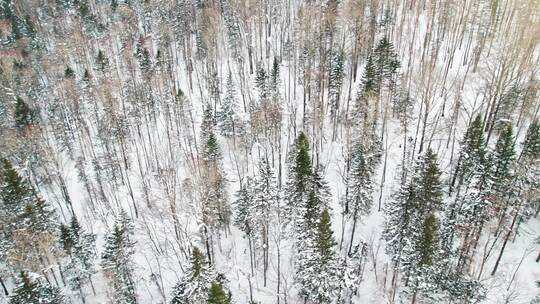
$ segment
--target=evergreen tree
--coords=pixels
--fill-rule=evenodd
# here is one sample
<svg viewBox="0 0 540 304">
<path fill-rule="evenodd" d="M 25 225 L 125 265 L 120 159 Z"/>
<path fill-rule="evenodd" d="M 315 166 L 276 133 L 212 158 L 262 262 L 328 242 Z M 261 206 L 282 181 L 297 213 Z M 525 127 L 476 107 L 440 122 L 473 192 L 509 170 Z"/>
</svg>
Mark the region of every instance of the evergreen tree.
<svg viewBox="0 0 540 304">
<path fill-rule="evenodd" d="M 268 76 L 264 68 L 260 65 L 257 68 L 256 72 L 255 85 L 259 92 L 259 95 L 261 100 L 266 98 L 269 97 L 268 78 Z"/>
<path fill-rule="evenodd" d="M 138 59 L 140 68 L 143 73 L 147 73 L 150 70 L 151 66 L 151 57 L 149 52 L 147 48 L 142 47 L 138 44 L 136 51 L 136 58 Z"/>
<path fill-rule="evenodd" d="M 217 139 L 212 131 L 210 131 L 204 149 L 202 158 L 204 162 L 203 176 L 204 180 L 203 184 L 204 198 L 203 214 L 206 225 L 212 230 L 227 228 L 230 222 L 231 211 L 227 199 L 225 174 L 222 167 L 222 156 Z"/>
<path fill-rule="evenodd" d="M 44 257 L 48 255 L 55 247 L 54 241 L 54 235 L 57 230 L 57 224 L 55 210 L 44 201 L 37 196 L 33 189 L 18 173 L 11 165 L 10 161 L 3 159 L 2 183 L 0 187 L 0 196 L 1 200 L 0 207 L 0 261 L 9 260 L 11 266 L 16 270 L 27 269 L 36 270 L 39 268 L 48 266 Z M 26 253 L 24 259 L 7 259 L 22 252 Z"/>
<path fill-rule="evenodd" d="M 75 77 L 75 73 L 73 69 L 68 65 L 68 67 L 67 65 L 64 71 L 64 77 L 67 78 L 73 78 Z"/>
<path fill-rule="evenodd" d="M 278 191 L 274 175 L 269 163 L 263 160 L 259 164 L 259 173 L 254 182 L 252 204 L 249 210 L 249 216 L 252 222 L 253 232 L 256 246 L 262 249 L 263 257 L 264 280 L 264 284 L 266 287 L 267 273 L 269 263 L 270 241 L 270 230 L 272 221 L 274 220 L 277 213 L 278 203 Z"/>
<path fill-rule="evenodd" d="M 284 214 L 285 214 L 289 221 L 294 221 L 296 226 L 298 220 L 304 216 L 304 209 L 308 198 L 310 194 L 312 178 L 313 175 L 311 161 L 309 153 L 309 143 L 305 134 L 301 132 L 295 142 L 291 150 L 288 161 L 289 163 L 287 182 L 285 188 L 285 200 L 287 203 Z"/>
<path fill-rule="evenodd" d="M 379 87 L 378 85 L 379 79 L 377 74 L 377 70 L 375 64 L 371 55 L 367 58 L 367 62 L 364 73 L 362 77 L 361 84 L 360 95 L 364 98 L 370 95 L 374 94 L 378 94 Z"/>
<path fill-rule="evenodd" d="M 19 129 L 23 129 L 33 123 L 33 114 L 31 109 L 30 108 L 24 101 L 21 97 L 17 96 L 16 100 L 15 107 L 14 115 L 15 127 Z"/>
<path fill-rule="evenodd" d="M 332 115 L 336 115 L 335 114 L 339 107 L 339 102 L 344 73 L 344 52 L 340 51 L 341 52 L 334 52 L 331 59 L 330 64 L 329 80 L 328 89 L 328 102 L 331 108 Z"/>
<path fill-rule="evenodd" d="M 207 144 L 210 134 L 214 132 L 215 120 L 212 107 L 208 102 L 204 107 L 203 114 L 203 116 L 201 124 L 200 141 L 200 145 L 204 150 L 204 146 Z"/>
<path fill-rule="evenodd" d="M 134 242 L 132 241 L 133 231 L 133 225 L 125 211 L 121 211 L 115 222 L 107 234 L 105 247 L 101 257 L 101 265 L 106 275 L 111 281 L 112 285 L 113 299 L 115 303 L 122 304 L 132 304 L 137 303 L 137 298 L 135 288 L 135 283 L 133 279 L 133 267 L 132 256 L 134 253 Z"/>
<path fill-rule="evenodd" d="M 517 186 L 521 193 L 525 202 L 526 215 L 532 214 L 536 216 L 540 213 L 540 202 L 537 198 L 540 194 L 540 166 L 538 166 L 538 162 L 540 159 L 540 122 L 534 120 L 529 127 L 524 141 L 522 150 L 517 162 L 518 163 L 516 172 Z"/>
<path fill-rule="evenodd" d="M 351 208 L 349 205 L 352 204 L 352 216 L 354 218 L 361 216 L 365 216 L 369 214 L 371 210 L 373 198 L 372 197 L 373 187 L 371 179 L 372 169 L 368 160 L 362 144 L 358 143 L 354 147 L 350 162 L 351 163 L 347 180 L 347 186 L 348 190 L 346 198 L 346 213 L 350 212 L 349 208 Z"/>
<path fill-rule="evenodd" d="M 453 202 L 447 205 L 441 218 L 439 226 L 436 214 L 430 214 L 424 221 L 422 227 L 422 232 L 417 242 L 417 250 L 419 254 L 413 262 L 415 266 L 411 267 L 409 285 L 414 293 L 422 296 L 424 301 L 433 302 L 438 302 L 457 301 L 465 303 L 477 303 L 485 298 L 486 290 L 478 281 L 467 277 L 465 273 L 460 272 L 455 266 L 455 261 L 458 256 L 458 250 L 454 247 L 455 243 L 454 240 L 457 228 L 455 218 L 457 204 Z"/>
<path fill-rule="evenodd" d="M 433 258 L 437 252 L 438 234 L 438 223 L 437 219 L 432 212 L 424 221 L 422 228 L 422 233 L 420 238 L 417 242 L 417 249 L 419 256 L 419 266 L 425 266 L 423 265 L 431 266 L 433 263 Z"/>
<path fill-rule="evenodd" d="M 348 176 L 346 181 L 347 185 L 347 190 L 345 200 L 345 212 L 353 221 L 353 226 L 351 230 L 351 237 L 349 249 L 349 253 L 351 252 L 353 244 L 353 240 L 356 229 L 356 224 L 360 217 L 369 215 L 370 214 L 373 202 L 373 185 L 371 179 L 372 171 L 366 158 L 364 149 L 362 144 L 358 143 L 355 147 L 351 159 L 351 163 Z"/>
<path fill-rule="evenodd" d="M 79 13 L 83 19 L 83 20 L 89 17 L 90 13 L 90 9 L 88 5 L 87 0 L 77 0 L 76 3 Z"/>
<path fill-rule="evenodd" d="M 416 213 L 410 217 L 414 219 L 407 228 L 407 235 L 401 235 L 400 251 L 398 253 L 397 260 L 404 274 L 405 288 L 412 292 L 413 303 L 418 296 L 422 297 L 426 300 L 434 301 L 433 296 L 438 295 L 440 290 L 437 284 L 441 275 L 442 263 L 434 264 L 439 261 L 439 227 L 437 218 L 431 210 L 426 214 L 421 209 L 412 211 Z M 421 223 L 421 227 L 415 227 L 419 221 Z"/>
<path fill-rule="evenodd" d="M 361 140 L 366 150 L 366 155 L 373 155 L 370 158 L 374 165 L 379 161 L 382 154 L 382 143 L 377 131 L 377 122 L 376 111 L 374 107 L 374 103 L 371 101 L 373 98 L 378 99 L 380 90 L 379 79 L 377 74 L 377 70 L 372 54 L 368 58 L 364 73 L 361 80 L 361 83 L 357 91 L 356 100 L 354 106 L 354 124 L 357 130 L 356 140 Z"/>
<path fill-rule="evenodd" d="M 40 198 L 36 198 L 32 203 L 26 204 L 21 214 L 19 214 L 17 225 L 18 230 L 22 228 L 26 229 L 33 234 L 39 235 L 40 234 L 46 234 L 53 235 L 57 228 L 57 224 L 55 210 L 44 200 Z"/>
<path fill-rule="evenodd" d="M 26 32 L 24 20 L 22 18 L 15 14 L 11 14 L 9 19 L 11 23 L 11 40 L 15 41 L 25 37 Z"/>
<path fill-rule="evenodd" d="M 479 114 L 469 126 L 461 143 L 461 150 L 459 156 L 457 165 L 450 186 L 450 192 L 457 183 L 458 190 L 464 182 L 469 182 L 473 175 L 486 170 L 486 145 L 483 133 L 484 124 Z"/>
<path fill-rule="evenodd" d="M 62 245 L 62 249 L 69 255 L 70 260 L 64 270 L 68 284 L 74 290 L 80 291 L 81 297 L 84 297 L 82 290 L 82 287 L 87 283 L 91 283 L 91 276 L 95 273 L 94 266 L 94 261 L 96 254 L 94 250 L 95 240 L 95 235 L 86 232 L 79 224 L 76 217 L 72 217 L 71 221 L 69 226 L 61 225 L 60 230 L 60 244 Z"/>
<path fill-rule="evenodd" d="M 21 272 L 17 285 L 9 299 L 9 304 L 61 304 L 67 303 L 57 287 L 53 287 L 40 279 L 30 278 L 26 272 Z"/>
<path fill-rule="evenodd" d="M 37 197 L 32 187 L 21 177 L 8 160 L 3 160 L 2 184 L 0 188 L 0 196 L 2 200 L 1 211 L 2 215 L 1 220 L 7 228 L 4 232 L 9 234 L 10 231 L 17 229 L 26 229 L 31 233 L 51 233 L 56 229 L 55 212 L 45 201 Z"/>
<path fill-rule="evenodd" d="M 6 212 L 8 217 L 1 217 L 7 220 L 12 220 L 19 214 L 23 212 L 25 205 L 31 202 L 33 194 L 31 187 L 27 183 L 18 173 L 13 167 L 10 161 L 3 159 L 2 184 L 0 188 L 0 196 L 2 199 L 2 209 Z"/>
<path fill-rule="evenodd" d="M 492 188 L 498 196 L 506 196 L 511 187 L 511 183 L 513 175 L 513 163 L 515 158 L 515 154 L 513 132 L 512 126 L 510 125 L 503 129 L 497 142 L 495 148 L 493 155 L 493 172 L 490 174 L 491 178 Z"/>
<path fill-rule="evenodd" d="M 185 274 L 175 286 L 172 293 L 172 298 L 169 304 L 202 304 L 206 303 L 211 283 L 215 280 L 215 274 L 205 260 L 203 253 L 196 247 L 194 247 L 191 254 L 190 262 L 185 273 Z"/>
<path fill-rule="evenodd" d="M 513 129 L 511 123 L 505 128 L 503 129 L 497 142 L 495 147 L 494 156 L 494 163 L 495 167 L 494 170 L 493 175 L 496 180 L 505 180 L 509 178 L 511 174 L 512 161 L 514 160 L 515 152 L 514 146 Z"/>
<path fill-rule="evenodd" d="M 377 66 L 377 77 L 379 80 L 379 82 L 385 79 L 392 79 L 400 65 L 399 61 L 395 52 L 392 44 L 385 35 L 378 43 L 374 51 L 376 57 L 375 61 Z"/>
<path fill-rule="evenodd" d="M 342 267 L 341 265 L 342 275 L 340 289 L 342 293 L 341 297 L 345 299 L 350 298 L 355 294 L 357 294 L 359 285 L 362 281 L 363 276 L 368 254 L 368 245 L 365 241 L 360 241 L 357 245 L 356 244 L 346 258 L 342 259 Z"/>
<path fill-rule="evenodd" d="M 96 59 L 96 63 L 99 67 L 99 69 L 103 72 L 106 68 L 108 64 L 108 60 L 104 54 L 105 53 L 101 50 L 99 50 Z M 116 0 L 112 0 L 114 1 Z"/>
<path fill-rule="evenodd" d="M 232 2 L 228 1 L 224 1 L 222 4 L 223 12 L 224 19 L 227 32 L 228 41 L 228 45 L 231 52 L 231 57 L 238 62 L 242 62 L 243 58 L 241 52 L 242 41 L 240 23 L 237 15 L 237 11 Z"/>
<path fill-rule="evenodd" d="M 531 159 L 535 160 L 540 158 L 540 121 L 536 120 L 531 123 L 527 132 L 525 140 L 523 144 L 522 154 L 521 152 L 520 158 Z"/>
<path fill-rule="evenodd" d="M 229 296 L 224 291 L 222 286 L 218 281 L 214 281 L 211 285 L 208 295 L 208 299 L 207 303 L 210 304 L 230 304 L 231 300 Z"/>
<path fill-rule="evenodd" d="M 394 115 L 397 116 L 403 129 L 406 130 L 413 116 L 413 112 L 415 101 L 408 90 L 403 89 L 398 91 L 394 100 L 393 109 Z"/>
<path fill-rule="evenodd" d="M 435 155 L 431 149 L 428 149 L 423 157 L 420 170 L 420 178 L 418 179 L 413 177 L 413 182 L 416 182 L 420 189 L 419 197 L 421 198 L 420 207 L 424 210 L 425 214 L 438 210 L 442 207 L 442 202 L 443 196 L 441 183 L 440 179 L 441 173 L 438 167 L 436 153 Z"/>
<path fill-rule="evenodd" d="M 64 251 L 69 253 L 73 247 L 75 242 L 69 226 L 62 223 L 59 227 L 60 231 L 59 232 L 59 241 L 61 246 Z"/>
<path fill-rule="evenodd" d="M 91 78 L 91 76 L 88 70 L 86 69 L 85 69 L 82 80 L 86 83 L 90 82 Z"/>
<path fill-rule="evenodd" d="M 334 253 L 333 248 L 336 244 L 333 237 L 333 233 L 331 229 L 331 225 L 330 216 L 328 210 L 324 209 L 320 216 L 320 220 L 318 225 L 317 244 L 317 248 L 323 263 L 327 262 L 329 260 L 333 257 Z"/>
<path fill-rule="evenodd" d="M 462 247 L 460 251 L 458 270 L 464 269 L 466 264 L 471 260 L 469 255 L 474 245 L 470 240 L 477 240 L 483 228 L 484 224 L 489 218 L 489 207 L 492 203 L 490 197 L 492 196 L 490 183 L 493 165 L 493 156 L 487 153 L 486 143 L 484 138 L 483 131 L 484 125 L 479 115 L 472 122 L 468 128 L 463 139 L 456 169 L 450 185 L 450 191 L 455 186 L 457 190 L 456 202 L 457 200 L 456 213 L 456 224 L 462 228 Z M 463 194 L 461 190 L 463 185 L 465 185 L 465 190 Z"/>
<path fill-rule="evenodd" d="M 330 194 L 320 170 L 313 171 L 309 153 L 309 144 L 304 133 L 300 133 L 294 144 L 288 157 L 289 167 L 288 178 L 285 190 L 285 200 L 287 204 L 284 213 L 293 224 L 296 241 L 297 259 L 295 266 L 297 280 L 301 287 L 301 293 L 306 299 L 326 303 L 335 297 L 339 290 L 341 274 L 340 263 L 335 257 L 333 249 L 334 243 L 330 226 L 330 217 L 326 208 Z"/>
<path fill-rule="evenodd" d="M 280 68 L 279 63 L 276 57 L 274 57 L 273 62 L 272 69 L 270 75 L 269 84 L 269 88 L 268 88 L 273 96 L 277 96 L 279 92 L 280 76 Z"/>
<path fill-rule="evenodd" d="M 252 228 L 253 224 L 252 222 L 251 211 L 253 200 L 252 178 L 248 177 L 246 181 L 240 189 L 236 194 L 236 199 L 233 205 L 234 205 L 235 215 L 234 224 L 250 238 L 252 234 Z"/>
<path fill-rule="evenodd" d="M 539 293 L 531 300 L 530 304 L 540 304 L 540 293 Z M 537 288 L 538 287 L 540 287 L 540 281 L 536 281 Z"/>
<path fill-rule="evenodd" d="M 385 221 L 383 233 L 383 237 L 386 241 L 386 251 L 391 256 L 396 268 L 401 265 L 402 270 L 408 275 L 418 266 L 419 254 L 417 246 L 425 233 L 422 231 L 423 227 L 419 227 L 417 223 L 425 223 L 429 224 L 429 228 L 433 228 L 433 219 L 426 221 L 433 213 L 439 211 L 442 206 L 442 194 L 440 178 L 440 172 L 437 165 L 436 155 L 429 148 L 425 155 L 417 163 L 414 170 L 415 173 L 406 184 L 403 184 L 399 191 L 394 195 L 394 199 L 387 203 L 385 207 Z"/>
<path fill-rule="evenodd" d="M 227 88 L 225 97 L 224 97 L 221 109 L 217 114 L 217 122 L 219 126 L 221 134 L 228 137 L 237 135 L 242 133 L 244 128 L 243 124 L 241 120 L 237 114 L 238 110 L 238 106 L 235 95 L 235 90 L 231 72 L 227 79 Z"/>
<path fill-rule="evenodd" d="M 393 195 L 393 199 L 385 204 L 385 218 L 383 234 L 383 238 L 386 242 L 386 252 L 392 259 L 395 265 L 401 265 L 402 257 L 403 248 L 407 243 L 411 243 L 410 238 L 414 236 L 411 232 L 417 233 L 417 228 L 414 224 L 416 219 L 415 208 L 417 197 L 417 191 L 411 183 L 403 184 L 398 192 Z"/>
<path fill-rule="evenodd" d="M 303 208 L 303 215 L 304 227 L 299 228 L 303 230 L 308 227 L 314 227 L 320 214 L 323 209 L 329 208 L 329 201 L 331 196 L 329 187 L 323 177 L 323 171 L 320 166 L 318 169 L 314 171 L 310 182 L 310 186 L 309 193 L 306 204 Z"/>
<path fill-rule="evenodd" d="M 470 229 L 480 229 L 489 218 L 488 207 L 492 204 L 489 193 L 491 192 L 488 187 L 484 187 L 487 173 L 484 175 L 476 175 L 471 178 L 467 192 L 457 198 L 459 204 L 456 219 L 456 223 L 461 226 L 466 226 Z M 463 242 L 467 242 L 466 238 Z M 478 234 L 481 231 L 477 231 Z"/>
<path fill-rule="evenodd" d="M 217 162 L 222 159 L 220 148 L 216 137 L 213 132 L 210 132 L 203 151 L 203 160 L 210 162 Z"/>
<path fill-rule="evenodd" d="M 296 279 L 301 288 L 300 293 L 306 300 L 316 303 L 331 303 L 337 298 L 340 289 L 343 269 L 342 270 L 340 261 L 336 258 L 334 250 L 335 243 L 331 227 L 330 216 L 326 208 L 321 214 L 317 222 L 317 226 L 315 234 L 309 236 L 304 247 L 299 251 L 296 266 Z"/>
<path fill-rule="evenodd" d="M 10 19 L 11 18 L 13 14 L 11 6 L 12 6 L 11 0 L 3 0 L 1 1 L 0 2 L 0 20 Z"/>
<path fill-rule="evenodd" d="M 462 274 L 453 270 L 446 272 L 442 272 L 440 276 L 436 278 L 439 290 L 442 290 L 444 293 L 440 295 L 440 301 L 458 301 L 464 303 L 479 303 L 486 299 L 486 288 L 477 280 L 467 278 Z"/>
<path fill-rule="evenodd" d="M 253 227 L 255 230 L 256 238 L 263 249 L 267 249 L 269 245 L 269 236 L 270 222 L 274 212 L 277 207 L 278 195 L 277 187 L 273 172 L 269 163 L 264 160 L 259 163 L 259 173 L 254 181 L 252 203 L 249 211 L 249 215 L 254 221 Z"/>
</svg>

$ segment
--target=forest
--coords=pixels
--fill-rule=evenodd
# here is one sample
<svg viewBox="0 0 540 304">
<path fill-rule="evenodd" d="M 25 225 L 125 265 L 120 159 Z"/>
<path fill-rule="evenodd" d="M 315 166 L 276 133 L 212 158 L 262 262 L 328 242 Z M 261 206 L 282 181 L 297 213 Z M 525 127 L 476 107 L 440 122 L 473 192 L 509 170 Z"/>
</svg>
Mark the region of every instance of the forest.
<svg viewBox="0 0 540 304">
<path fill-rule="evenodd" d="M 0 303 L 13 304 L 363 304 L 426 304 L 435 303 L 540 304 L 540 0 L 0 0 Z"/>
</svg>

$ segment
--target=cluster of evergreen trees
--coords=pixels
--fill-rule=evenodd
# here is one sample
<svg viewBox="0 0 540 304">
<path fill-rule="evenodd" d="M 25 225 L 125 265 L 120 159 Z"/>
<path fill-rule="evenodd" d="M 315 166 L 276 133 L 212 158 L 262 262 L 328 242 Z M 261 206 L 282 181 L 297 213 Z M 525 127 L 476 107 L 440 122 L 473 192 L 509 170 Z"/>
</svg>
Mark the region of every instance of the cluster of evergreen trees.
<svg viewBox="0 0 540 304">
<path fill-rule="evenodd" d="M 0 262 L 4 265 L 10 265 L 12 270 L 19 273 L 18 286 L 10 299 L 10 303 L 38 303 L 42 297 L 46 303 L 64 303 L 63 298 L 60 294 L 58 288 L 52 287 L 48 283 L 29 275 L 29 271 L 36 272 L 47 266 L 45 259 L 52 257 L 51 252 L 55 246 L 55 239 L 58 228 L 57 218 L 54 211 L 43 199 L 39 198 L 32 186 L 21 176 L 8 160 L 4 159 L 2 163 L 0 194 L 1 201 L 0 208 L 0 231 L 2 240 L 0 246 Z M 5 283 L 0 277 L 0 282 L 7 294 Z M 2 273 L 2 277 L 6 274 Z"/>
<path fill-rule="evenodd" d="M 353 252 L 349 251 L 348 259 L 339 257 L 331 226 L 331 217 L 329 212 L 331 195 L 323 176 L 323 168 L 315 169 L 312 163 L 308 138 L 302 131 L 296 139 L 288 156 L 288 175 L 286 184 L 282 193 L 278 190 L 270 164 L 266 161 L 260 162 L 258 175 L 247 180 L 237 194 L 235 223 L 245 234 L 249 242 L 252 271 L 257 259 L 256 251 L 262 250 L 264 281 L 266 283 L 270 245 L 269 240 L 271 228 L 287 231 L 289 238 L 293 242 L 295 274 L 295 280 L 299 289 L 299 294 L 307 301 L 317 303 L 330 303 L 341 297 L 347 298 L 352 296 L 357 287 L 361 274 L 358 270 L 362 267 L 363 258 L 356 256 L 358 249 Z M 361 200 L 368 197 L 355 193 L 353 208 L 360 209 Z M 366 164 L 358 164 L 359 168 Z M 356 183 L 356 188 L 361 186 Z"/>
<path fill-rule="evenodd" d="M 32 185 L 27 182 L 12 165 L 10 161 L 3 159 L 0 193 L 1 200 L 0 211 L 0 230 L 2 237 L 0 252 L 1 263 L 11 266 L 12 270 L 20 272 L 17 285 L 9 299 L 10 303 L 65 303 L 65 299 L 61 294 L 58 287 L 52 287 L 49 282 L 53 278 L 58 283 L 54 272 L 41 276 L 37 274 L 48 267 L 51 259 L 56 259 L 59 253 L 55 250 L 58 246 L 64 251 L 67 261 L 62 270 L 62 281 L 71 289 L 79 293 L 82 300 L 86 299 L 82 288 L 89 283 L 92 287 L 92 292 L 96 294 L 92 281 L 92 276 L 95 272 L 94 268 L 95 250 L 95 236 L 85 231 L 73 215 L 69 225 L 59 224 L 55 210 L 44 200 L 39 197 Z M 132 271 L 129 259 L 129 249 L 132 245 L 127 237 L 130 221 L 126 214 L 122 213 L 107 240 L 106 247 L 102 257 L 102 267 L 106 269 L 112 266 L 114 277 L 113 282 L 118 291 L 134 287 L 127 284 Z M 134 290 L 129 290 L 114 298 L 123 303 L 135 303 Z M 131 294 L 131 300 L 119 300 L 127 295 Z M 4 291 L 8 294 L 4 280 L 1 280 Z"/>
<path fill-rule="evenodd" d="M 487 230 L 502 239 L 502 244 L 491 273 L 495 274 L 511 235 L 517 234 L 519 225 L 529 214 L 538 212 L 538 205 L 521 194 L 530 192 L 536 186 L 527 181 L 533 176 L 537 176 L 536 169 L 528 172 L 519 168 L 537 157 L 538 149 L 536 143 L 540 135 L 537 121 L 531 124 L 523 143 L 520 157 L 516 158 L 515 141 L 511 124 L 503 128 L 493 149 L 489 149 L 484 136 L 484 126 L 481 119 L 478 115 L 468 127 L 461 144 L 461 149 L 455 170 L 449 181 L 450 190 L 448 196 L 444 191 L 436 156 L 430 148 L 416 164 L 412 174 L 385 207 L 386 218 L 383 235 L 386 242 L 386 251 L 392 258 L 394 265 L 393 285 L 397 286 L 399 280 L 403 280 L 405 292 L 411 294 L 414 302 L 418 296 L 435 301 L 460 298 L 464 301 L 479 301 L 485 297 L 486 289 L 476 280 L 470 279 L 471 267 L 482 231 Z M 481 260 L 480 275 L 484 267 L 485 260 Z"/>
</svg>

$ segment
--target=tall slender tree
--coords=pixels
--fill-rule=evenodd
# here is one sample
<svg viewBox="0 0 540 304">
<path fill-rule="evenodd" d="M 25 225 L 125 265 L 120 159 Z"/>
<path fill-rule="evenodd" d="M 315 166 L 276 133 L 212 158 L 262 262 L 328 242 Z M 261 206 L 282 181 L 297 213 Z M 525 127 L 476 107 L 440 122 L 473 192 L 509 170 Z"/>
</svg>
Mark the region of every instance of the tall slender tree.
<svg viewBox="0 0 540 304">
<path fill-rule="evenodd" d="M 347 178 L 347 194 L 345 198 L 345 211 L 352 220 L 353 222 L 351 233 L 350 243 L 348 251 L 350 255 L 353 245 L 353 241 L 356 230 L 357 222 L 362 216 L 366 216 L 370 214 L 373 202 L 373 186 L 371 178 L 372 172 L 362 144 L 358 143 L 355 147 L 352 154 L 350 169 Z"/>
<path fill-rule="evenodd" d="M 302 131 L 298 136 L 290 152 L 288 161 L 289 165 L 288 170 L 288 176 L 286 184 L 284 197 L 287 204 L 285 207 L 284 213 L 288 218 L 289 221 L 293 221 L 297 225 L 297 221 L 301 219 L 304 215 L 304 209 L 310 193 L 313 172 L 309 150 L 309 144 L 306 136 Z"/>
</svg>

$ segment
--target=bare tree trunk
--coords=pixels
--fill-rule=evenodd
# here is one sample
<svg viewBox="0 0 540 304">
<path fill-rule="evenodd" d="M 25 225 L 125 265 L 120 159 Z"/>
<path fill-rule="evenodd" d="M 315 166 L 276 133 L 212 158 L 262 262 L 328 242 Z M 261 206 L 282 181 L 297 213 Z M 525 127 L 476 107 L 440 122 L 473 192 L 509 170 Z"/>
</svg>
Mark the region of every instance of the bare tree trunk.
<svg viewBox="0 0 540 304">
<path fill-rule="evenodd" d="M 495 275 L 501 260 L 508 241 L 513 230 L 514 225 L 518 216 L 518 212 L 515 213 L 517 214 L 515 214 L 511 225 L 506 235 L 498 257 L 495 264 L 493 269 L 491 273 L 492 276 Z"/>
</svg>

